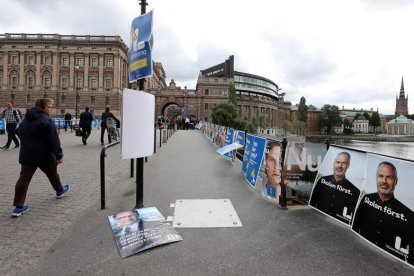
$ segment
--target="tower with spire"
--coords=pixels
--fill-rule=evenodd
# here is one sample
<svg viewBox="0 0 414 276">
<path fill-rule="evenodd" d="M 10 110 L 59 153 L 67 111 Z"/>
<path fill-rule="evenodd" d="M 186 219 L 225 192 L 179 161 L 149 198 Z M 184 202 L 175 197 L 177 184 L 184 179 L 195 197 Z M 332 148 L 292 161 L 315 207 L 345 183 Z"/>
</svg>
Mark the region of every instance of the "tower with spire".
<svg viewBox="0 0 414 276">
<path fill-rule="evenodd" d="M 401 86 L 400 90 L 399 97 L 397 96 L 396 100 L 396 104 L 395 115 L 397 117 L 401 115 L 407 116 L 408 114 L 408 95 L 406 98 L 405 94 L 403 77 L 402 76 Z"/>
</svg>

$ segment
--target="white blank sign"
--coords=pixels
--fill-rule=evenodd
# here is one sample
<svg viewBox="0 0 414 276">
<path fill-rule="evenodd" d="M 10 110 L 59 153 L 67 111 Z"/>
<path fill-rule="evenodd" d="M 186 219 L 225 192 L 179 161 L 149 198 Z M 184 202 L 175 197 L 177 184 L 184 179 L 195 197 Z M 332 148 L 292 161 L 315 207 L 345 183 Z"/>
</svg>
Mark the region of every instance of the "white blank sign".
<svg viewBox="0 0 414 276">
<path fill-rule="evenodd" d="M 153 154 L 154 146 L 154 129 L 155 107 L 155 99 L 154 95 L 141 91 L 128 89 L 124 89 L 123 94 L 123 103 L 121 127 L 121 159 L 139 158 L 149 156 Z"/>
</svg>

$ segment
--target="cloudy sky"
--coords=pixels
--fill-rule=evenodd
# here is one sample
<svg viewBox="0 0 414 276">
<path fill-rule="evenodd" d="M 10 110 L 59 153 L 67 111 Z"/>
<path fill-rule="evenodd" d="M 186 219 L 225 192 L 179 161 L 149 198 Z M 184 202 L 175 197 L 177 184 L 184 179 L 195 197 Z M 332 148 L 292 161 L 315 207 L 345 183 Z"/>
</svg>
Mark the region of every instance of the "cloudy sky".
<svg viewBox="0 0 414 276">
<path fill-rule="evenodd" d="M 309 104 L 320 107 L 328 103 L 347 108 L 379 109 L 380 113 L 391 114 L 395 112 L 395 99 L 399 92 L 403 75 L 406 93 L 409 97 L 409 112 L 414 113 L 413 97 L 414 85 L 414 36 L 412 30 L 414 23 L 414 1 L 408 0 L 200 0 L 148 0 L 147 11 L 154 9 L 154 60 L 162 63 L 167 74 L 167 83 L 173 78 L 180 87 L 194 88 L 199 71 L 222 62 L 231 55 L 235 55 L 235 70 L 263 76 L 276 82 L 286 94 L 285 99 L 296 104 L 303 95 Z M 128 45 L 131 20 L 140 14 L 139 0 L 0 0 L 0 33 L 48 33 L 90 35 L 120 35 Z"/>
</svg>

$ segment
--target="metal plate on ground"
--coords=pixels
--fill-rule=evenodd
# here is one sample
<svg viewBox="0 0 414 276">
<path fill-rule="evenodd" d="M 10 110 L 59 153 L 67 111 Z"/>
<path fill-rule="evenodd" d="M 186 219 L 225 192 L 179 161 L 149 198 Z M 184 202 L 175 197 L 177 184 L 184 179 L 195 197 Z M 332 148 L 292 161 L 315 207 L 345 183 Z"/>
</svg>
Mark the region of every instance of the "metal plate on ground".
<svg viewBox="0 0 414 276">
<path fill-rule="evenodd" d="M 204 228 L 227 227 L 242 227 L 242 224 L 230 200 L 228 199 L 184 199 L 175 201 L 175 207 L 173 219 L 173 227 L 178 228 Z"/>
</svg>

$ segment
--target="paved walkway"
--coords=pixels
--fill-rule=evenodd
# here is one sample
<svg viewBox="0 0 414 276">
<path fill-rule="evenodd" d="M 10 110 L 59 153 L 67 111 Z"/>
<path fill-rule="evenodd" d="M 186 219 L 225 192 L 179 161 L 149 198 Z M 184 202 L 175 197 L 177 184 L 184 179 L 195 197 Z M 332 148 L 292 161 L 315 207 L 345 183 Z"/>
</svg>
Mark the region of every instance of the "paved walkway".
<svg viewBox="0 0 414 276">
<path fill-rule="evenodd" d="M 414 275 L 414 270 L 368 245 L 343 226 L 307 207 L 291 208 L 285 211 L 261 199 L 260 195 L 248 187 L 241 173 L 239 164 L 233 165 L 215 152 L 215 147 L 197 131 L 178 131 L 153 156 L 149 157 L 144 169 L 144 203 L 145 207 L 156 206 L 164 216 L 173 215 L 173 210 L 168 206 L 178 199 L 206 199 L 229 198 L 243 223 L 243 228 L 178 229 L 184 241 L 155 248 L 121 260 L 106 217 L 120 211 L 133 209 L 135 205 L 135 179 L 130 177 L 130 160 L 119 160 L 119 145 L 108 149 L 107 170 L 106 210 L 100 210 L 99 158 L 101 147 L 99 142 L 98 131 L 94 130 L 87 146 L 82 145 L 79 137 L 64 132 L 60 135 L 65 155 L 64 162 L 59 169 L 63 181 L 72 185 L 71 191 L 60 200 L 54 199 L 54 192 L 41 172 L 36 173 L 29 189 L 27 201 L 32 210 L 16 220 L 10 217 L 15 184 L 19 171 L 17 164 L 18 150 L 0 152 L 1 175 L 0 190 L 0 275 L 239 275 Z M 3 134 L 0 138 L 0 145 L 4 144 L 6 138 Z"/>
</svg>

